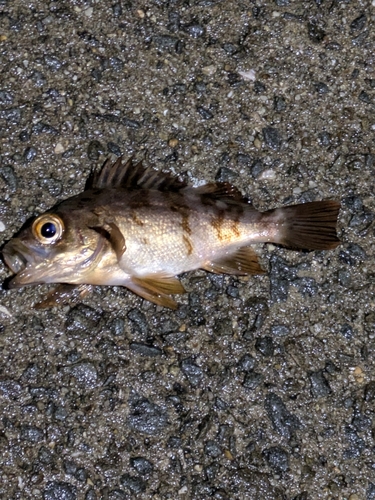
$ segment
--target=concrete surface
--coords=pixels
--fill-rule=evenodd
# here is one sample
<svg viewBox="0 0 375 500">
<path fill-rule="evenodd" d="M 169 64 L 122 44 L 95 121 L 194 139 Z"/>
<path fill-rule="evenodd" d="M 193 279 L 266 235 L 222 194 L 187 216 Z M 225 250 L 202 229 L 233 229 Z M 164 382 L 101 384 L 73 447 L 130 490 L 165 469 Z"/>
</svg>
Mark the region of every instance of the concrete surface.
<svg viewBox="0 0 375 500">
<path fill-rule="evenodd" d="M 101 165 L 109 154 L 135 155 L 156 167 L 182 174 L 194 183 L 227 178 L 241 188 L 261 210 L 294 202 L 328 198 L 342 200 L 339 228 L 342 245 L 334 251 L 303 253 L 264 245 L 258 248 L 269 274 L 244 280 L 197 271 L 182 277 L 189 294 L 181 298 L 178 312 L 160 309 L 119 288 L 99 288 L 79 305 L 37 312 L 32 305 L 46 294 L 47 286 L 0 292 L 0 498 L 5 499 L 248 499 L 375 499 L 375 451 L 374 174 L 375 85 L 374 62 L 374 1 L 309 0 L 241 1 L 194 0 L 31 2 L 0 0 L 0 113 L 1 125 L 0 200 L 1 241 L 6 242 L 29 217 L 42 212 L 57 202 L 81 191 L 92 168 Z M 0 276 L 3 281 L 10 273 L 1 263 Z"/>
</svg>

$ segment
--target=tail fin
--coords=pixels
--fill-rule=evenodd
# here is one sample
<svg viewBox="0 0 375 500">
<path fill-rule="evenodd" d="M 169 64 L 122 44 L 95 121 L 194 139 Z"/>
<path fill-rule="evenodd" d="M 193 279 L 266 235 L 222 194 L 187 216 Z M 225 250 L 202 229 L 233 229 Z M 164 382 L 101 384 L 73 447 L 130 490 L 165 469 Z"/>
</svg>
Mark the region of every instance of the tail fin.
<svg viewBox="0 0 375 500">
<path fill-rule="evenodd" d="M 340 241 L 337 236 L 336 229 L 338 214 L 340 207 L 340 202 L 328 200 L 324 201 L 310 202 L 268 211 L 267 214 L 273 221 L 277 223 L 280 229 L 277 242 L 288 247 L 309 250 L 319 250 L 332 249 L 339 245 Z"/>
</svg>

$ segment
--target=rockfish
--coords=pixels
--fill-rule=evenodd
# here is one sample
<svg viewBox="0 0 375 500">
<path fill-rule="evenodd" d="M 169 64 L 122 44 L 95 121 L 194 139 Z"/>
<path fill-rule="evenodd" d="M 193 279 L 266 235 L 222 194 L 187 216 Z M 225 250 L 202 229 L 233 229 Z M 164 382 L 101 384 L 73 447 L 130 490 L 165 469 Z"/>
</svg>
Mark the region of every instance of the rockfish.
<svg viewBox="0 0 375 500">
<path fill-rule="evenodd" d="M 295 249 L 322 250 L 335 248 L 340 242 L 335 232 L 340 204 L 336 201 L 317 201 L 259 212 L 243 196 L 238 189 L 228 183 L 215 182 L 196 187 L 192 187 L 172 176 L 129 161 L 125 164 L 119 158 L 114 164 L 108 159 L 101 170 L 90 177 L 84 192 L 66 200 L 31 221 L 5 245 L 2 253 L 6 264 L 16 276 L 9 282 L 9 288 L 42 283 L 70 284 L 81 288 L 87 285 L 121 285 L 153 303 L 176 309 L 178 303 L 169 295 L 184 293 L 184 288 L 175 275 L 200 268 L 210 272 L 237 275 L 259 274 L 264 272 L 253 249 L 248 245 L 261 242 L 271 242 Z"/>
</svg>

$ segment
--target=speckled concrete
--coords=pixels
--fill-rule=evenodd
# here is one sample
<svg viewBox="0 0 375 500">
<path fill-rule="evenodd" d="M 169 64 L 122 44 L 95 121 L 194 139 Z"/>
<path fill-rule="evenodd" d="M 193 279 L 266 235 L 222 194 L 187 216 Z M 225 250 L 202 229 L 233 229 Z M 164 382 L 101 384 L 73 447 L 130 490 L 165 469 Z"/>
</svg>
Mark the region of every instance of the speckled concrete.
<svg viewBox="0 0 375 500">
<path fill-rule="evenodd" d="M 169 0 L 106 2 L 30 2 L 0 0 L 0 140 L 0 240 L 7 241 L 29 217 L 42 212 L 57 202 L 82 190 L 89 172 L 111 154 L 140 157 L 157 168 L 177 172 L 194 183 L 218 178 L 232 181 L 262 210 L 294 202 L 328 198 L 342 200 L 338 232 L 343 244 L 334 251 L 302 253 L 264 245 L 257 249 L 269 274 L 247 280 L 195 272 L 181 277 L 190 294 L 179 298 L 181 305 L 177 312 L 157 308 L 121 288 L 98 288 L 78 306 L 39 311 L 32 307 L 48 290 L 45 286 L 0 292 L 0 499 L 88 500 L 153 499 L 375 499 L 375 407 L 374 218 L 375 130 L 374 5 L 364 1 L 261 1 Z M 1 280 L 10 274 L 0 263 Z"/>
</svg>

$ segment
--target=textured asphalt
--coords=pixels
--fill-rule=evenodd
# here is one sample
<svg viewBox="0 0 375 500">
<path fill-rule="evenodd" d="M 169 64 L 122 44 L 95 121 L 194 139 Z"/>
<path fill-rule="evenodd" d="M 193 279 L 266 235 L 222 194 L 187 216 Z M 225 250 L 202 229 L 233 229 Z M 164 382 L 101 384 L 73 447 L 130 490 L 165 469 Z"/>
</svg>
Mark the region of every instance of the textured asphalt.
<svg viewBox="0 0 375 500">
<path fill-rule="evenodd" d="M 194 0 L 31 2 L 0 0 L 0 242 L 8 241 L 29 217 L 40 213 L 64 199 L 83 190 L 87 176 L 109 156 L 134 156 L 157 168 L 175 172 L 195 184 L 216 179 L 233 181 L 261 211 L 300 201 L 335 199 L 342 201 L 338 232 L 342 243 L 335 251 L 303 253 L 261 244 L 257 249 L 268 274 L 245 279 L 194 272 L 181 277 L 189 293 L 181 298 L 177 312 L 159 308 L 120 288 L 99 287 L 79 304 L 41 311 L 32 307 L 48 290 L 47 285 L 0 292 L 0 499 L 88 500 L 155 499 L 330 499 L 375 500 L 375 327 L 374 292 L 375 144 L 374 1 L 236 1 Z M 0 280 L 11 276 L 4 263 L 0 263 Z"/>
</svg>

